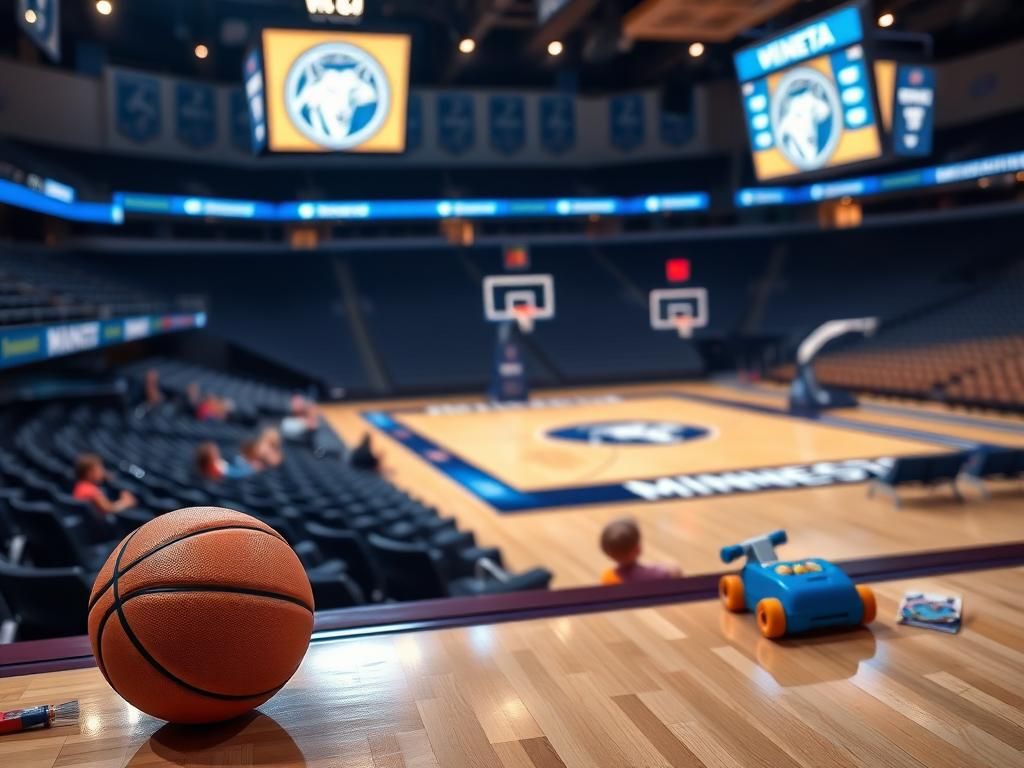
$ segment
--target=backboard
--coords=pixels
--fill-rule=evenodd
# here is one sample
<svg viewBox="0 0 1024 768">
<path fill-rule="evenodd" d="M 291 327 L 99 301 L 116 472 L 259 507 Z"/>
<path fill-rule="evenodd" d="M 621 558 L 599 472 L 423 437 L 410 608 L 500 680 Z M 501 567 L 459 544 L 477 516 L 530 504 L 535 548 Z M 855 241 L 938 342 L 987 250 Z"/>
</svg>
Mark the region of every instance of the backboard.
<svg viewBox="0 0 1024 768">
<path fill-rule="evenodd" d="M 650 292 L 650 325 L 653 330 L 674 330 L 682 336 L 688 337 L 693 330 L 707 327 L 710 319 L 708 289 L 700 287 L 690 287 L 688 288 L 658 289 Z"/>
<path fill-rule="evenodd" d="M 527 275 L 495 275 L 485 277 L 483 283 L 484 312 L 487 320 L 491 322 L 517 322 L 522 329 L 525 318 L 530 328 L 535 320 L 549 320 L 555 317 L 555 301 L 554 278 L 548 274 L 529 274 Z"/>
</svg>

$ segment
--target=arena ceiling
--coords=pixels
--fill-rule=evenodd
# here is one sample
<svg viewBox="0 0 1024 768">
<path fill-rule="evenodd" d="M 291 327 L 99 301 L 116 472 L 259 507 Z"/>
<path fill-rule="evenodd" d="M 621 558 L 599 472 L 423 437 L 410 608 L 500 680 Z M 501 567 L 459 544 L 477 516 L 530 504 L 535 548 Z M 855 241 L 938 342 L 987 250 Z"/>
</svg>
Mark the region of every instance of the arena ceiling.
<svg viewBox="0 0 1024 768">
<path fill-rule="evenodd" d="M 557 85 L 589 91 L 617 89 L 731 76 L 731 52 L 738 46 L 841 3 L 834 0 L 569 0 L 545 25 L 538 24 L 537 5 L 543 0 L 365 0 L 366 14 L 360 27 L 370 30 L 402 30 L 414 35 L 413 81 L 418 85 L 549 87 Z M 303 0 L 113 0 L 113 14 L 104 17 L 95 12 L 95 0 L 62 0 L 64 65 L 72 67 L 83 57 L 115 64 L 227 82 L 237 79 L 243 51 L 261 26 L 312 26 Z M 1009 0 L 877 0 L 875 12 L 891 11 L 896 17 L 893 32 L 933 34 L 936 58 L 949 58 L 1024 37 L 1024 1 Z M 643 4 L 671 6 L 673 17 L 705 17 L 705 53 L 696 59 L 688 53 L 698 26 L 679 24 L 678 34 L 656 35 L 638 33 L 635 40 L 622 35 L 623 19 L 635 19 Z M 9 53 L 27 50 L 14 24 L 0 24 L 0 46 Z M 472 55 L 459 54 L 458 41 L 473 36 L 478 46 Z M 0 18 L 12 19 L 17 0 L 0 0 Z M 546 45 L 556 39 L 564 43 L 564 54 L 549 57 Z M 210 56 L 199 61 L 193 53 L 198 42 L 209 46 Z"/>
</svg>

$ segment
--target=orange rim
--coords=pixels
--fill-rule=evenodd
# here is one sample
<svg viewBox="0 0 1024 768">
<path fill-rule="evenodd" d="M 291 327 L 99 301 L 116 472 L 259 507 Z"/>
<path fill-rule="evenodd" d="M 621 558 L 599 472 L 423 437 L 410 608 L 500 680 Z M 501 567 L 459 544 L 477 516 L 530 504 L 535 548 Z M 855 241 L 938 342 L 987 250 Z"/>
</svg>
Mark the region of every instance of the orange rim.
<svg viewBox="0 0 1024 768">
<path fill-rule="evenodd" d="M 757 620 L 759 628 L 764 636 L 771 639 L 778 638 L 785 634 L 786 628 L 786 621 L 784 609 L 780 601 L 775 598 L 764 598 L 757 604 Z"/>
<path fill-rule="evenodd" d="M 855 586 L 863 606 L 863 617 L 861 621 L 862 624 L 869 624 L 875 620 L 877 613 L 877 602 L 873 590 L 869 587 L 865 585 L 857 585 Z"/>
</svg>

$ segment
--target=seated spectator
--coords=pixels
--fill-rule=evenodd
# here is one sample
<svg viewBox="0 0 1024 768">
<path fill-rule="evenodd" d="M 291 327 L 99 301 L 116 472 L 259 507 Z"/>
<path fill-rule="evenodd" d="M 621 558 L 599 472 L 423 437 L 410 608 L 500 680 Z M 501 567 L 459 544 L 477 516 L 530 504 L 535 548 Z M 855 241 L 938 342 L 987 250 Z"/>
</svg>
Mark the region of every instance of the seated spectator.
<svg viewBox="0 0 1024 768">
<path fill-rule="evenodd" d="M 608 569 L 602 574 L 601 581 L 603 586 L 677 578 L 682 575 L 680 569 L 675 565 L 641 564 L 639 561 L 642 551 L 641 533 L 636 522 L 628 517 L 610 522 L 602 532 L 600 541 L 603 552 L 617 564 L 613 567 Z"/>
<path fill-rule="evenodd" d="M 253 468 L 244 462 L 229 462 L 223 458 L 218 445 L 210 440 L 197 446 L 195 453 L 195 464 L 197 472 L 205 479 L 215 481 L 248 477 L 254 473 Z"/>
<path fill-rule="evenodd" d="M 380 458 L 373 452 L 370 433 L 366 432 L 363 436 L 360 442 L 351 452 L 349 458 L 349 462 L 352 467 L 357 469 L 377 472 L 380 468 Z"/>
<path fill-rule="evenodd" d="M 135 506 L 137 501 L 133 494 L 127 491 L 122 491 L 116 501 L 111 501 L 101 486 L 106 480 L 106 472 L 102 459 L 96 454 L 83 454 L 77 458 L 74 469 L 76 482 L 72 494 L 75 499 L 90 502 L 97 511 L 105 515 L 115 514 Z"/>
<path fill-rule="evenodd" d="M 225 421 L 229 416 L 232 409 L 232 405 L 231 401 L 220 398 L 214 395 L 210 394 L 201 397 L 198 404 L 195 408 L 195 414 L 197 419 L 202 422 L 211 421 Z"/>
<path fill-rule="evenodd" d="M 284 456 L 281 433 L 277 428 L 271 426 L 264 429 L 257 440 L 257 456 L 265 468 L 272 468 L 280 466 L 284 461 Z"/>
<path fill-rule="evenodd" d="M 155 369 L 151 368 L 146 371 L 144 381 L 144 403 L 151 408 L 161 404 L 164 400 L 164 396 L 159 384 L 159 372 Z"/>
<path fill-rule="evenodd" d="M 186 386 L 185 395 L 186 400 L 189 406 L 194 410 L 198 407 L 202 399 L 201 389 L 199 383 L 195 381 L 192 381 Z"/>
<path fill-rule="evenodd" d="M 244 465 L 249 467 L 254 474 L 266 470 L 267 466 L 262 459 L 259 443 L 259 438 L 251 438 L 242 442 L 240 446 L 240 454 L 236 463 L 240 466 Z"/>
<path fill-rule="evenodd" d="M 320 411 L 316 404 L 301 395 L 293 395 L 290 406 L 291 415 L 282 419 L 280 427 L 281 432 L 286 439 L 296 441 L 304 439 L 319 429 L 320 423 Z"/>
</svg>

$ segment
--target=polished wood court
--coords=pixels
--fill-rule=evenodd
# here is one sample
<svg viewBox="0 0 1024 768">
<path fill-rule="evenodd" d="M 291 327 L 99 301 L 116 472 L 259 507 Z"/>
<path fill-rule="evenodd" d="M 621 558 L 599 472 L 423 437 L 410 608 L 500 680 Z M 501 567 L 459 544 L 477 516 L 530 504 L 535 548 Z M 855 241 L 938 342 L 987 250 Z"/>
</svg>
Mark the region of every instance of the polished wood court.
<svg viewBox="0 0 1024 768">
<path fill-rule="evenodd" d="M 600 482 L 617 482 L 652 476 L 766 467 L 807 462 L 937 453 L 948 449 L 934 443 L 873 434 L 669 396 L 650 395 L 610 402 L 490 413 L 401 413 L 396 419 L 459 456 L 472 458 L 472 462 L 512 486 L 529 491 Z M 633 446 L 582 444 L 552 439 L 548 433 L 567 424 L 596 423 L 633 420 L 668 421 L 707 429 L 708 435 L 682 444 Z"/>
<path fill-rule="evenodd" d="M 909 490 L 905 507 L 896 511 L 887 499 L 868 499 L 865 485 L 854 485 L 653 503 L 605 504 L 503 516 L 379 431 L 374 439 L 393 481 L 453 516 L 483 544 L 499 546 L 512 569 L 544 565 L 555 573 L 555 588 L 594 584 L 607 564 L 597 545 L 601 528 L 613 518 L 629 513 L 641 521 L 648 558 L 678 563 L 688 575 L 721 570 L 719 547 L 782 527 L 790 533 L 785 556 L 845 559 L 1024 540 L 1024 489 L 1019 485 L 997 485 L 990 501 L 971 495 L 967 503 L 956 503 L 945 489 L 933 493 Z M 718 430 L 717 436 L 670 448 L 618 450 L 617 457 L 638 450 L 645 455 L 643 476 L 693 471 L 686 468 L 741 469 L 792 462 L 953 450 L 939 445 L 681 400 L 672 403 L 683 411 L 664 414 L 654 399 L 627 406 L 631 417 L 662 418 L 708 425 Z M 587 474 L 577 458 L 590 452 L 605 458 L 616 448 L 559 446 L 536 439 L 539 428 L 518 426 L 542 413 L 545 425 L 553 423 L 549 413 L 541 411 L 419 418 L 433 436 L 444 437 L 437 429 L 460 424 L 466 429 L 455 438 L 461 455 L 478 463 L 493 462 L 501 475 L 528 485 L 571 484 Z M 849 408 L 834 414 L 863 423 L 1006 445 L 1024 445 L 1024 421 L 989 416 L 969 425 L 933 420 L 943 413 L 927 406 L 903 405 L 898 415 Z M 619 395 L 657 395 L 671 390 L 779 408 L 784 405 L 784 393 L 774 390 L 742 391 L 712 383 L 642 385 L 539 393 L 539 397 Z M 461 402 L 467 398 L 437 398 L 381 403 L 330 406 L 326 412 L 333 426 L 351 442 L 372 429 L 361 416 L 362 410 L 424 408 L 428 403 Z M 587 423 L 610 418 L 606 406 L 575 406 L 562 413 L 562 422 Z"/>
<path fill-rule="evenodd" d="M 83 715 L 79 726 L 0 738 L 0 765 L 22 768 L 112 768 L 154 766 L 247 766 L 359 768 L 699 768 L 855 768 L 1010 768 L 1024 765 L 1024 610 L 1024 568 L 878 584 L 879 619 L 869 628 L 771 642 L 760 637 L 750 616 L 726 614 L 717 601 L 314 644 L 293 682 L 252 717 L 214 728 L 174 728 L 139 713 L 116 696 L 95 669 L 0 679 L 0 710 L 79 697 Z M 965 627 L 955 636 L 896 625 L 894 618 L 901 595 L 909 588 L 965 595 Z"/>
</svg>

